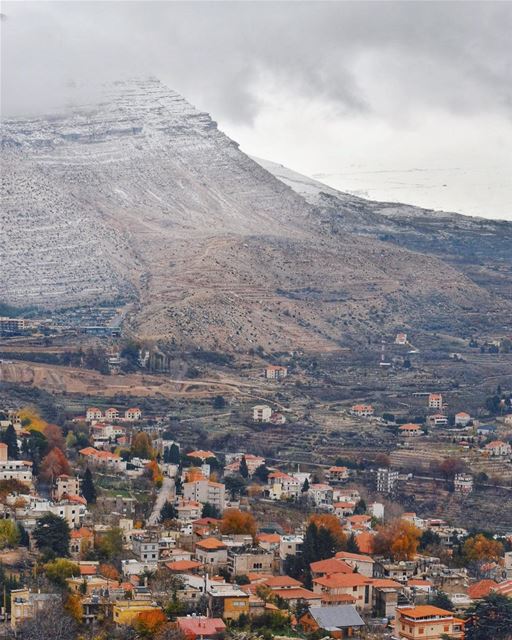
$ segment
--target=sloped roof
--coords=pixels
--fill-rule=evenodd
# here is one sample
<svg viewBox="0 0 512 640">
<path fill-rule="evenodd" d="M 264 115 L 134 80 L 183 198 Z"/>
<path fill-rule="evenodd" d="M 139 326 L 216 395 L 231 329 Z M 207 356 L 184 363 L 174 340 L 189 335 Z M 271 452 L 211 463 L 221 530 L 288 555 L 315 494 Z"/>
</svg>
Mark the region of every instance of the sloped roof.
<svg viewBox="0 0 512 640">
<path fill-rule="evenodd" d="M 353 605 L 337 605 L 339 606 L 315 607 L 309 607 L 309 614 L 315 619 L 319 627 L 328 631 L 333 631 L 341 628 L 354 627 L 361 627 L 366 625 Z"/>
</svg>

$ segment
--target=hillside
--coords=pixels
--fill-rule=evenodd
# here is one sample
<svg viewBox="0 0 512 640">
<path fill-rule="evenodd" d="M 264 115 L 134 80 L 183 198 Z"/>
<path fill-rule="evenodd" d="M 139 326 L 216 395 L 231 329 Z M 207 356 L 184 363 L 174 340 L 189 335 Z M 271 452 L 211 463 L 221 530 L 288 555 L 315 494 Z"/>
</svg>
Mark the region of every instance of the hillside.
<svg viewBox="0 0 512 640">
<path fill-rule="evenodd" d="M 128 325 L 137 336 L 168 341 L 183 347 L 194 345 L 218 349 L 246 349 L 260 345 L 276 351 L 300 348 L 330 350 L 347 343 L 366 343 L 368 337 L 405 326 L 465 333 L 475 327 L 495 328 L 511 315 L 512 306 L 498 290 L 445 263 L 423 244 L 417 215 L 408 216 L 402 243 L 388 240 L 392 229 L 403 229 L 402 207 L 395 205 L 379 205 L 314 186 L 307 194 L 242 153 L 207 114 L 200 112 L 155 79 L 109 86 L 100 104 L 77 107 L 64 114 L 38 119 L 4 121 L 2 129 L 2 233 L 0 301 L 15 305 L 36 305 L 49 308 L 135 301 Z M 489 241 L 498 254 L 501 246 L 493 235 Z"/>
</svg>

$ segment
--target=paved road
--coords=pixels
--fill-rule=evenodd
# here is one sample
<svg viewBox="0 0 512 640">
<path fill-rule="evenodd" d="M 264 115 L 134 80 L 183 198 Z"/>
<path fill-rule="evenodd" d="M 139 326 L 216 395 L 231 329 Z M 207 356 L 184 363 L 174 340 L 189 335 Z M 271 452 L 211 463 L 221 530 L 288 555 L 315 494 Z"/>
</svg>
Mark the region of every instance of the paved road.
<svg viewBox="0 0 512 640">
<path fill-rule="evenodd" d="M 175 482 L 174 478 L 164 476 L 163 482 L 158 494 L 151 514 L 147 523 L 149 525 L 155 525 L 159 522 L 161 509 L 162 509 L 166 501 L 173 502 L 175 497 Z"/>
</svg>

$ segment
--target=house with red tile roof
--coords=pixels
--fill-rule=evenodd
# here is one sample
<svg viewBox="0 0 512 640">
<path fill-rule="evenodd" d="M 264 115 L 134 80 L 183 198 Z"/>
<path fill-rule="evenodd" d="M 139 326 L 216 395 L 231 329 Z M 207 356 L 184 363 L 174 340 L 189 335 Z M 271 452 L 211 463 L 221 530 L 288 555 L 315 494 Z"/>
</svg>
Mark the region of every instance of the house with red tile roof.
<svg viewBox="0 0 512 640">
<path fill-rule="evenodd" d="M 209 618 L 205 616 L 187 616 L 185 617 L 178 617 L 176 620 L 177 627 L 185 637 L 186 640 L 202 640 L 203 638 L 214 639 L 221 638 L 226 630 L 226 626 L 221 618 Z"/>
<path fill-rule="evenodd" d="M 210 537 L 196 543 L 195 554 L 197 561 L 201 563 L 209 574 L 217 573 L 219 569 L 227 567 L 228 552 L 228 548 L 226 544 L 220 540 L 214 537 Z"/>
<path fill-rule="evenodd" d="M 356 404 L 351 407 L 350 412 L 353 415 L 359 417 L 369 417 L 374 415 L 374 408 L 372 405 L 360 404 Z"/>
<path fill-rule="evenodd" d="M 370 611 L 372 607 L 373 597 L 373 583 L 372 579 L 357 573 L 346 574 L 336 573 L 313 579 L 313 591 L 318 594 L 322 594 L 322 599 L 327 596 L 330 603 L 347 603 L 346 595 L 354 599 L 356 608 L 363 611 Z"/>
<path fill-rule="evenodd" d="M 341 560 L 351 568 L 351 570 L 359 572 L 359 573 L 368 577 L 372 577 L 374 568 L 375 561 L 370 556 L 361 554 L 347 552 L 345 551 L 336 552 L 336 559 Z"/>
</svg>

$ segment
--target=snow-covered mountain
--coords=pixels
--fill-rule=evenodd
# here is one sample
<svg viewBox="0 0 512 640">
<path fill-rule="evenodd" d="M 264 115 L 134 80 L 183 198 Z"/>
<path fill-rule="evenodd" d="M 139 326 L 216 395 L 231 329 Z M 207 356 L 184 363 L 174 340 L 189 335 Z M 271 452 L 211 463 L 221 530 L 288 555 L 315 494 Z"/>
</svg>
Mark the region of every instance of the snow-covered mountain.
<svg viewBox="0 0 512 640">
<path fill-rule="evenodd" d="M 411 252 L 393 242 L 382 242 L 383 237 L 402 223 L 391 218 L 403 216 L 400 206 L 375 204 L 343 194 L 285 170 L 261 165 L 240 151 L 237 144 L 221 132 L 209 115 L 198 111 L 177 94 L 152 78 L 108 86 L 101 100 L 51 117 L 9 120 L 2 125 L 2 228 L 0 301 L 22 306 L 58 307 L 133 300 L 132 330 L 143 336 L 217 348 L 246 348 L 259 345 L 272 349 L 335 347 L 345 339 L 359 339 L 368 332 L 406 323 L 464 326 L 467 317 L 460 309 L 470 309 L 472 324 L 509 309 L 507 301 L 429 253 Z M 411 224 L 411 234 L 421 235 Z"/>
</svg>

